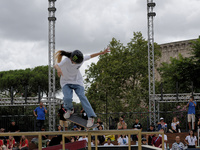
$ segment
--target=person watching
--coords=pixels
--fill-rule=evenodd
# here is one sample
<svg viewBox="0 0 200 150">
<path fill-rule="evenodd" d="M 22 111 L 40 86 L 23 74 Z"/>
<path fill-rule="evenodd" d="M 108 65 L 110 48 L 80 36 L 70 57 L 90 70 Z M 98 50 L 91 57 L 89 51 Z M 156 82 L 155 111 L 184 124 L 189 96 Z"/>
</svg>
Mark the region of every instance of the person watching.
<svg viewBox="0 0 200 150">
<path fill-rule="evenodd" d="M 37 117 L 36 125 L 37 131 L 41 131 L 41 127 L 45 126 L 44 125 L 45 117 L 46 112 L 47 114 L 47 109 L 45 107 L 42 102 L 40 102 L 39 107 L 36 108 L 33 112 L 35 117 Z"/>
<path fill-rule="evenodd" d="M 189 101 L 186 106 L 188 107 L 188 120 L 189 130 L 194 130 L 195 128 L 195 113 L 196 101 L 195 103 L 194 98 L 195 97 L 191 96 Z M 191 126 L 191 121 L 193 123 Z"/>
<path fill-rule="evenodd" d="M 180 141 L 180 136 L 176 136 L 175 141 L 176 139 L 176 142 L 172 144 L 172 150 L 181 150 L 185 149 L 185 147 L 183 143 L 181 142 Z"/>
<path fill-rule="evenodd" d="M 188 148 L 196 148 L 197 144 L 197 139 L 195 135 L 194 137 L 194 134 L 192 130 L 191 129 L 188 136 L 186 136 L 186 137 L 184 141 L 185 141 L 185 142 L 188 146 Z"/>
<path fill-rule="evenodd" d="M 177 118 L 178 117 L 174 117 L 171 124 L 171 129 L 168 130 L 172 133 L 177 133 L 180 132 L 178 133 L 182 132 L 180 130 L 180 124 Z"/>
</svg>

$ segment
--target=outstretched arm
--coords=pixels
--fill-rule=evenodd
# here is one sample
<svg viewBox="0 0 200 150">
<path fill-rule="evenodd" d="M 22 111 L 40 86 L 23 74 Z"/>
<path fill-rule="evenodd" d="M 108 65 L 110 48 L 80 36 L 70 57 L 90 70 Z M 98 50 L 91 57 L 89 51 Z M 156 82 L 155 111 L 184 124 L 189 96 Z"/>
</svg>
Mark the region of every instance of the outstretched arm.
<svg viewBox="0 0 200 150">
<path fill-rule="evenodd" d="M 110 48 L 108 46 L 104 51 L 97 53 L 91 54 L 90 57 L 93 58 L 97 56 L 105 54 L 109 52 L 110 52 Z"/>
<path fill-rule="evenodd" d="M 62 70 L 61 69 L 58 65 L 57 63 L 54 67 L 57 71 L 58 77 L 60 77 L 62 75 L 63 76 Z"/>
</svg>

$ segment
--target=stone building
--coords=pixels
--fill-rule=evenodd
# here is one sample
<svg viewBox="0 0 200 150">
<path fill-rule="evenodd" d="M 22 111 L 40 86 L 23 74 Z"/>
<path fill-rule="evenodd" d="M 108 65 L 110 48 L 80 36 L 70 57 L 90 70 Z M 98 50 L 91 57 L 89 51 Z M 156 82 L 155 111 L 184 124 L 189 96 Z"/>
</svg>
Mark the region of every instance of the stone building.
<svg viewBox="0 0 200 150">
<path fill-rule="evenodd" d="M 177 58 L 180 53 L 181 53 L 183 57 L 187 57 L 191 56 L 191 47 L 192 41 L 197 40 L 195 39 L 190 39 L 192 40 L 187 40 L 174 42 L 161 44 L 160 43 L 161 57 L 156 63 L 156 67 L 155 68 L 159 68 L 161 65 L 161 63 L 166 62 L 170 63 L 170 58 L 173 57 L 173 58 L 175 57 Z M 160 76 L 157 70 L 155 69 L 155 79 L 159 81 L 160 80 Z"/>
</svg>

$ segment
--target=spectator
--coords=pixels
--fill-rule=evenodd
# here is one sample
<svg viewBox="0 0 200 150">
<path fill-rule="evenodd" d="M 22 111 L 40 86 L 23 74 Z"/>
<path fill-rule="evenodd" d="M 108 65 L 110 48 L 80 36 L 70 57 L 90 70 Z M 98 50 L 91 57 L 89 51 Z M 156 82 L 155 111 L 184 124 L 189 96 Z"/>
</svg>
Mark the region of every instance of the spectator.
<svg viewBox="0 0 200 150">
<path fill-rule="evenodd" d="M 74 131 L 78 131 L 78 126 L 76 125 L 74 125 L 72 129 Z"/>
<path fill-rule="evenodd" d="M 186 137 L 184 141 L 185 141 L 185 142 L 188 146 L 188 148 L 195 148 L 197 145 L 197 139 L 195 135 L 194 137 L 194 134 L 192 130 L 191 129 L 188 136 L 186 136 Z"/>
<path fill-rule="evenodd" d="M 37 117 L 36 125 L 37 131 L 41 131 L 41 127 L 44 126 L 45 115 L 47 112 L 47 110 L 41 101 L 39 105 L 34 111 L 33 111 L 35 116 Z"/>
<path fill-rule="evenodd" d="M 154 134 L 150 134 L 146 135 L 146 137 L 148 145 L 152 145 L 152 140 L 154 136 Z M 154 132 L 155 131 L 155 127 L 152 123 L 152 125 L 150 125 L 150 128 L 146 131 L 150 132 Z"/>
<path fill-rule="evenodd" d="M 95 146 L 95 137 L 93 136 L 91 137 L 92 143 L 91 141 L 91 146 Z M 97 140 L 97 145 L 99 145 L 99 140 Z"/>
<path fill-rule="evenodd" d="M 135 122 L 132 127 L 134 129 L 141 129 L 142 131 L 142 126 L 140 122 L 139 124 L 139 119 L 135 119 Z"/>
<path fill-rule="evenodd" d="M 146 138 L 142 138 L 142 145 L 148 145 Z"/>
<path fill-rule="evenodd" d="M 127 125 L 122 117 L 120 117 L 120 120 L 117 125 L 117 129 L 119 130 L 123 129 L 127 129 Z"/>
<path fill-rule="evenodd" d="M 92 130 L 98 130 L 98 127 L 101 125 L 103 128 L 104 131 L 104 127 L 103 123 L 100 118 L 98 118 L 96 123 L 98 126 Z"/>
<path fill-rule="evenodd" d="M 156 123 L 158 124 L 158 132 L 162 127 L 164 130 L 166 134 L 167 128 L 167 123 L 164 122 L 164 118 L 162 116 L 160 119 L 160 122 Z"/>
<path fill-rule="evenodd" d="M 166 146 L 167 140 L 168 142 L 167 136 L 168 135 L 164 134 L 164 149 L 168 148 Z M 164 132 L 164 129 L 162 128 L 161 127 L 160 132 Z M 159 135 L 162 139 L 162 135 L 160 134 Z"/>
<path fill-rule="evenodd" d="M 175 138 L 176 142 L 172 144 L 172 150 L 181 150 L 185 149 L 185 147 L 183 143 L 181 142 L 180 141 L 180 137 L 179 136 L 175 136 L 177 137 Z"/>
<path fill-rule="evenodd" d="M 199 116 L 197 126 L 199 130 L 200 133 L 200 118 Z"/>
<path fill-rule="evenodd" d="M 19 149 L 22 150 L 28 150 L 28 140 L 27 139 L 23 134 L 20 141 Z"/>
<path fill-rule="evenodd" d="M 77 137 L 73 136 L 70 138 L 70 142 L 72 142 L 72 143 L 78 140 L 75 138 Z"/>
<path fill-rule="evenodd" d="M 118 140 L 118 145 L 128 145 L 128 137 L 126 135 L 122 135 L 118 138 L 117 142 Z"/>
<path fill-rule="evenodd" d="M 152 140 L 152 146 L 154 146 L 160 148 L 162 147 L 162 137 L 161 137 L 157 134 L 156 133 Z"/>
<path fill-rule="evenodd" d="M 19 128 L 18 124 L 17 126 L 15 120 L 11 120 L 11 124 L 8 131 L 11 132 L 20 132 Z M 18 143 L 20 142 L 20 137 L 18 136 L 14 136 L 15 141 Z"/>
<path fill-rule="evenodd" d="M 105 140 L 105 135 L 98 135 L 98 139 L 100 144 L 102 145 Z M 98 130 L 103 130 L 103 127 L 100 125 L 98 128 Z"/>
<path fill-rule="evenodd" d="M 139 124 L 139 118 L 138 120 L 136 117 L 135 122 L 132 127 L 134 129 L 141 129 L 142 132 L 142 126 L 140 122 Z M 133 141 L 138 141 L 138 139 L 137 135 L 131 135 Z"/>
<path fill-rule="evenodd" d="M 59 118 L 59 123 L 64 130 L 67 131 L 69 122 L 62 116 L 64 115 L 66 111 L 64 107 L 64 104 L 61 104 L 61 109 L 59 109 L 58 114 L 58 115 L 60 119 Z"/>
<path fill-rule="evenodd" d="M 195 130 L 195 113 L 196 101 L 195 103 L 194 98 L 195 97 L 191 96 L 189 102 L 187 103 L 188 111 L 188 120 L 189 130 L 192 130 L 190 129 Z M 191 121 L 193 123 L 192 125 L 192 129 L 191 126 Z"/>
<path fill-rule="evenodd" d="M 109 137 L 107 140 L 107 143 L 104 144 L 104 146 L 115 146 L 111 143 L 111 139 Z"/>
<path fill-rule="evenodd" d="M 57 129 L 58 127 L 58 131 L 62 131 L 62 126 L 60 125 L 58 125 Z"/>
<path fill-rule="evenodd" d="M 179 122 L 177 118 L 178 117 L 174 117 L 171 124 L 171 129 L 168 130 L 172 133 L 177 133 L 180 132 L 178 133 L 182 132 L 180 130 Z"/>
<path fill-rule="evenodd" d="M 47 147 L 47 142 L 51 139 L 48 139 L 48 135 L 42 135 L 42 145 L 43 147 Z M 43 132 L 45 132 L 45 127 L 43 125 L 41 128 L 42 133 Z"/>
<path fill-rule="evenodd" d="M 4 146 L 3 140 L 0 140 L 0 150 L 3 150 L 3 144 Z"/>
<path fill-rule="evenodd" d="M 8 138 L 5 136 L 0 136 L 1 141 L 2 140 L 6 140 Z M 5 129 L 3 128 L 0 129 L 0 134 L 3 133 L 5 133 Z"/>
<path fill-rule="evenodd" d="M 7 150 L 12 150 L 15 144 L 15 139 L 11 136 L 9 136 L 9 138 L 7 142 Z"/>
<path fill-rule="evenodd" d="M 82 136 L 77 140 L 80 141 L 86 140 L 87 144 L 88 142 L 88 138 L 86 136 Z"/>
</svg>

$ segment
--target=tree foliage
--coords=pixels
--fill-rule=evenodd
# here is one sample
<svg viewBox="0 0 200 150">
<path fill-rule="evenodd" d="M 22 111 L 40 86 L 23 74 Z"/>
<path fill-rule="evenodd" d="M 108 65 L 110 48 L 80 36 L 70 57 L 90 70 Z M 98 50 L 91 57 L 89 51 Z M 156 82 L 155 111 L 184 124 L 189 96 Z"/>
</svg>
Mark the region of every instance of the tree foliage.
<svg viewBox="0 0 200 150">
<path fill-rule="evenodd" d="M 86 71 L 86 77 L 85 81 L 88 85 L 87 90 L 87 95 L 91 103 L 97 112 L 106 112 L 106 101 L 107 103 L 107 108 L 108 112 L 119 112 L 132 111 L 138 109 L 138 104 L 145 104 L 148 100 L 148 51 L 147 42 L 142 36 L 141 32 L 135 32 L 130 42 L 125 46 L 117 40 L 113 38 L 109 45 L 111 51 L 109 54 L 101 55 L 97 64 L 92 63 Z M 155 59 L 157 59 L 160 55 L 157 44 L 155 44 Z"/>
<path fill-rule="evenodd" d="M 13 87 L 14 96 L 17 97 L 22 96 L 23 98 L 25 91 L 25 87 L 27 87 L 27 96 L 36 96 L 38 93 L 38 87 L 40 86 L 41 93 L 47 95 L 48 95 L 48 66 L 39 66 L 32 69 L 29 68 L 24 70 L 16 70 L 4 71 L 0 72 L 0 88 L 1 94 L 5 96 L 6 97 L 10 97 L 11 87 Z M 56 91 L 58 91 L 60 89 L 59 84 L 59 79 L 56 75 Z"/>
<path fill-rule="evenodd" d="M 163 92 L 170 93 L 174 93 L 176 89 L 176 82 L 180 83 L 179 84 L 179 92 L 182 93 L 186 93 L 191 92 L 191 86 L 193 82 L 193 84 L 195 91 L 196 92 L 200 92 L 200 77 L 199 79 L 200 73 L 200 39 L 198 39 L 193 42 L 191 51 L 192 57 L 184 58 L 180 53 L 178 58 L 172 58 L 170 59 L 170 63 L 162 63 L 162 65 L 159 69 L 161 76 L 162 82 L 164 83 L 165 91 Z"/>
</svg>

